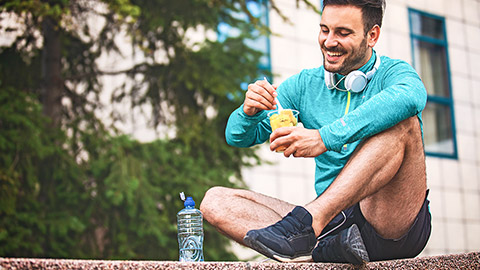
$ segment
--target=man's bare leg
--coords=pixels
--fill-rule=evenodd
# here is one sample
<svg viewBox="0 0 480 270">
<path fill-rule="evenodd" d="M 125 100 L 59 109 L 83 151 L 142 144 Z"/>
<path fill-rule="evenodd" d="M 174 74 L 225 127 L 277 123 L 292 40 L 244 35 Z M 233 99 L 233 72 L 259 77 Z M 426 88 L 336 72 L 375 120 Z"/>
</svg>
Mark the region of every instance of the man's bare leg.
<svg viewBox="0 0 480 270">
<path fill-rule="evenodd" d="M 235 189 L 222 187 L 213 187 L 207 191 L 201 204 L 200 207 L 205 219 L 222 233 L 243 245 L 243 238 L 249 230 L 262 228 L 275 223 L 280 220 L 292 210 L 296 206 L 278 199 L 248 190 Z"/>
<path fill-rule="evenodd" d="M 417 117 L 412 117 L 368 139 L 358 147 L 344 168 L 329 188 L 321 196 L 304 207 L 314 216 L 313 226 L 317 236 L 333 217 L 341 211 L 354 204 L 359 202 L 363 214 L 368 221 L 383 238 L 397 238 L 406 233 L 413 223 L 424 201 L 426 189 L 425 160 L 419 122 Z"/>
<path fill-rule="evenodd" d="M 365 217 L 381 236 L 385 238 L 396 238 L 404 234 L 411 226 L 424 200 L 426 188 L 425 161 L 418 118 L 413 117 L 403 121 L 395 126 L 368 139 L 358 147 L 342 171 L 328 189 L 319 197 L 304 207 L 313 215 L 313 226 L 317 236 L 330 220 L 341 211 L 358 202 Z M 243 243 L 243 238 L 249 230 L 264 228 L 277 222 L 295 207 L 291 204 L 263 195 L 249 191 L 215 187 L 208 191 L 201 206 L 207 220 L 219 230 L 239 243 Z"/>
</svg>

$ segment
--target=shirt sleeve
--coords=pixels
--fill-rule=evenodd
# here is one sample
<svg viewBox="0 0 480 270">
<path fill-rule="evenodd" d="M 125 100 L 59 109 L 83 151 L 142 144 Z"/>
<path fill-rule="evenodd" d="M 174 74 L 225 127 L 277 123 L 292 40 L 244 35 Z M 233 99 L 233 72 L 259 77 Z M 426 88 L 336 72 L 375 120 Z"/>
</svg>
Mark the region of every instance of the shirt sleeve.
<svg viewBox="0 0 480 270">
<path fill-rule="evenodd" d="M 225 132 L 226 140 L 229 145 L 237 147 L 249 147 L 254 145 L 263 143 L 268 140 L 272 132 L 268 116 L 268 111 L 261 111 L 252 116 L 247 115 L 243 110 L 243 105 L 234 111 L 233 111 L 228 120 Z M 299 73 L 290 77 L 277 87 L 278 99 L 284 108 L 298 109 L 296 105 L 301 97 L 297 92 L 298 86 L 298 81 Z"/>
<path fill-rule="evenodd" d="M 265 142 L 269 138 L 271 131 L 270 125 L 267 120 L 267 111 L 262 111 L 252 116 L 247 115 L 243 110 L 243 105 L 233 111 L 228 120 L 225 132 L 226 140 L 229 145 L 237 147 L 248 147 Z"/>
<path fill-rule="evenodd" d="M 344 144 L 367 138 L 393 126 L 405 119 L 421 113 L 426 104 L 427 94 L 424 86 L 420 78 L 414 69 L 406 62 L 401 61 L 389 67 L 383 75 L 382 82 L 377 84 L 383 88 L 380 92 L 341 118 L 328 125 L 322 127 L 319 131 L 322 138 L 327 149 L 340 152 Z"/>
</svg>

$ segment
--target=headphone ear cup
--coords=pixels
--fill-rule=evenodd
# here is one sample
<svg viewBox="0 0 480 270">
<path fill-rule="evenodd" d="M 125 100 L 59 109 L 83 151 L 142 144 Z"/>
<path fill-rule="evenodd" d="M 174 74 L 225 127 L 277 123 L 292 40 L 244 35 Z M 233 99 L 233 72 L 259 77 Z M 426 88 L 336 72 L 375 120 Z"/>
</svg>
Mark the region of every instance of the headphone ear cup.
<svg viewBox="0 0 480 270">
<path fill-rule="evenodd" d="M 350 72 L 345 79 L 345 84 L 346 90 L 351 91 L 356 93 L 360 92 L 364 89 L 367 84 L 368 80 L 366 75 L 362 72 L 358 70 L 357 70 Z"/>
<path fill-rule="evenodd" d="M 324 80 L 326 85 L 328 89 L 333 89 L 335 86 L 333 80 L 333 73 L 329 72 L 328 71 L 324 69 Z"/>
</svg>

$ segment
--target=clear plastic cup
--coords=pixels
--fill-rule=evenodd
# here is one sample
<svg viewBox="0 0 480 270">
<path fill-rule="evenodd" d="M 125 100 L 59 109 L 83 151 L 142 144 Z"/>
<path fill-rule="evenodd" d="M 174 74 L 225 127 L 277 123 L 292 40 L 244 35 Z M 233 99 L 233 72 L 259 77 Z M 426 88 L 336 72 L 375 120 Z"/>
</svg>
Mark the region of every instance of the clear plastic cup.
<svg viewBox="0 0 480 270">
<path fill-rule="evenodd" d="M 296 110 L 286 109 L 282 109 L 284 110 L 278 110 L 272 111 L 268 113 L 268 117 L 270 121 L 272 132 L 276 129 L 282 127 L 297 126 L 298 122 L 298 116 L 299 112 Z M 283 152 L 286 148 L 286 146 L 281 146 L 274 150 L 277 152 Z"/>
</svg>

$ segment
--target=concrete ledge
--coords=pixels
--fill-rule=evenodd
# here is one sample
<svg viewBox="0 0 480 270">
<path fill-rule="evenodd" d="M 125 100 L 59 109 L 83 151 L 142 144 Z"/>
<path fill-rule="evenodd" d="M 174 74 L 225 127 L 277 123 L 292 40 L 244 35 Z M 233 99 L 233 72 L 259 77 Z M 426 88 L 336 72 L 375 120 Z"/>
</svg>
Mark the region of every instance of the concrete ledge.
<svg viewBox="0 0 480 270">
<path fill-rule="evenodd" d="M 183 269 L 206 270 L 213 269 L 256 270 L 299 269 L 309 270 L 320 269 L 480 269 L 480 252 L 473 252 L 464 254 L 435 256 L 410 259 L 374 262 L 359 266 L 355 266 L 347 264 L 319 263 L 287 263 L 265 262 L 213 262 L 191 263 L 184 263 L 169 261 L 122 261 L 88 260 L 52 259 L 8 258 L 0 258 L 0 270 L 35 269 L 52 269 L 61 270 L 65 269 L 86 270 L 92 269 L 99 270 L 119 270 L 140 269 L 151 270 L 149 269 L 164 270 Z"/>
</svg>

